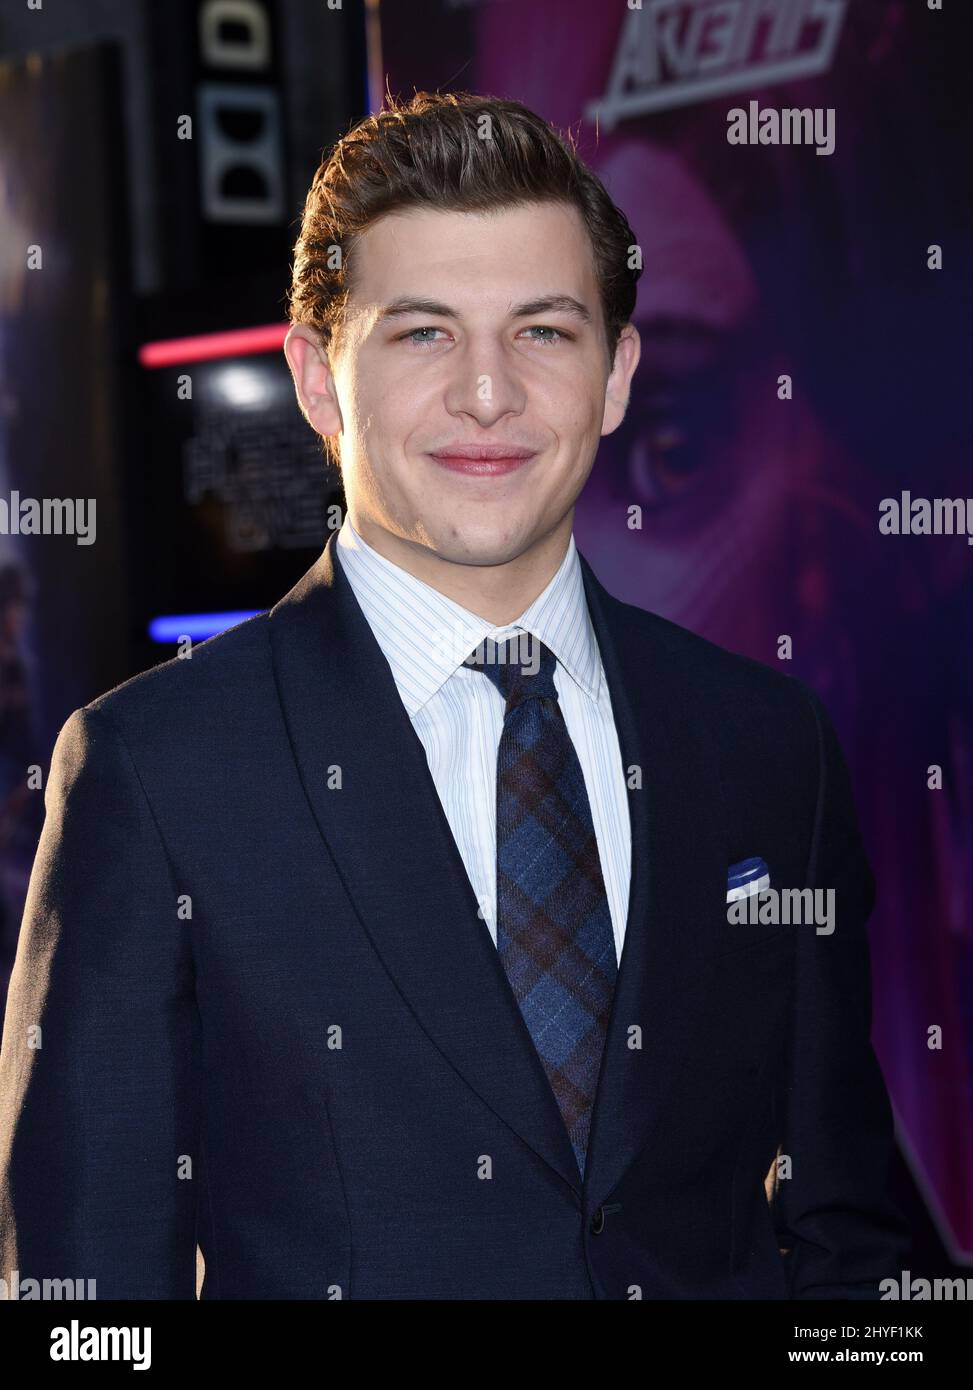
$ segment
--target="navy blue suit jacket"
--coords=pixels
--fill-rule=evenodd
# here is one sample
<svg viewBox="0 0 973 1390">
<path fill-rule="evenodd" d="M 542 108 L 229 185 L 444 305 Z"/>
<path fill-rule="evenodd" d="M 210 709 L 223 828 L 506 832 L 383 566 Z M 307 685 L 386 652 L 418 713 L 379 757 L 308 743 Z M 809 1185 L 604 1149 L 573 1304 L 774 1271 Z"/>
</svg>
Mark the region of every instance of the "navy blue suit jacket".
<svg viewBox="0 0 973 1390">
<path fill-rule="evenodd" d="M 97 1298 L 194 1299 L 196 1243 L 205 1255 L 204 1299 L 608 1299 L 873 1298 L 906 1257 L 906 1235 L 884 1185 L 893 1139 L 889 1101 L 871 1045 L 867 922 L 875 887 L 860 838 L 845 762 L 822 704 L 806 685 L 609 596 L 583 561 L 587 597 L 609 685 L 631 789 L 632 879 L 626 931 L 582 1184 L 559 1111 L 488 932 L 392 674 L 342 573 L 332 538 L 319 560 L 276 607 L 74 711 L 59 735 L 7 1010 L 0 1068 L 3 1274 L 96 1280 Z M 806 925 L 729 925 L 726 912 L 727 867 L 752 855 L 767 861 L 773 886 L 835 888 L 838 925 L 829 937 Z M 779 1151 L 791 1165 L 769 1202 L 764 1179 Z"/>
</svg>

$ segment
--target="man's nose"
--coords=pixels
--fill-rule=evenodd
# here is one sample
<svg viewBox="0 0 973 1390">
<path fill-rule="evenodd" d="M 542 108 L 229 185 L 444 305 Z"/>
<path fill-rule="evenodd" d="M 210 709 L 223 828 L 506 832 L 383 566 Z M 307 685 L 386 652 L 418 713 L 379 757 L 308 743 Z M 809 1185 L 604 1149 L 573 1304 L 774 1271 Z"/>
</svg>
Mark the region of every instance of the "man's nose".
<svg viewBox="0 0 973 1390">
<path fill-rule="evenodd" d="M 485 426 L 509 413 L 522 413 L 526 400 L 526 389 L 517 365 L 502 345 L 494 342 L 468 343 L 451 364 L 451 374 L 446 393 L 446 406 L 451 414 L 467 413 Z"/>
</svg>

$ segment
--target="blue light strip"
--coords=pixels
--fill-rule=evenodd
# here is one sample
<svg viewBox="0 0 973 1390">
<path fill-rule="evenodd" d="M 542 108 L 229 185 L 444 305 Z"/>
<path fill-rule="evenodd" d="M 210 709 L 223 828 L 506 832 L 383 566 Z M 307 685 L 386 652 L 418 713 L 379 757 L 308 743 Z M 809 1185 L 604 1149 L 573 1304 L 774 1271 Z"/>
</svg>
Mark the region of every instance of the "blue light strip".
<svg viewBox="0 0 973 1390">
<path fill-rule="evenodd" d="M 185 637 L 195 640 L 204 640 L 257 615 L 262 609 L 213 613 L 167 615 L 154 618 L 148 623 L 148 634 L 153 642 L 172 644 Z"/>
</svg>

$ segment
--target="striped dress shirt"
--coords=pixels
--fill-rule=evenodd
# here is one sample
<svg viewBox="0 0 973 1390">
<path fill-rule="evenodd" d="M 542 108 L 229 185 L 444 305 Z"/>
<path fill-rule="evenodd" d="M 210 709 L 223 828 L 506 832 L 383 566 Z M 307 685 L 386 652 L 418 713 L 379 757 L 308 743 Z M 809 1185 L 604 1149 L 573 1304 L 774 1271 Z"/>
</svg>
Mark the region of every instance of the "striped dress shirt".
<svg viewBox="0 0 973 1390">
<path fill-rule="evenodd" d="M 562 713 L 579 758 L 589 798 L 613 928 L 617 960 L 621 959 L 630 887 L 631 840 L 626 779 L 608 689 L 584 594 L 583 579 L 573 534 L 558 573 L 515 623 L 499 627 L 472 613 L 379 554 L 362 539 L 346 516 L 337 536 L 340 565 L 390 667 L 399 696 L 423 746 L 436 790 L 490 934 L 496 945 L 496 771 L 505 700 L 493 683 L 463 661 L 487 637 L 497 640 L 529 632 L 556 656 L 555 684 Z"/>
</svg>

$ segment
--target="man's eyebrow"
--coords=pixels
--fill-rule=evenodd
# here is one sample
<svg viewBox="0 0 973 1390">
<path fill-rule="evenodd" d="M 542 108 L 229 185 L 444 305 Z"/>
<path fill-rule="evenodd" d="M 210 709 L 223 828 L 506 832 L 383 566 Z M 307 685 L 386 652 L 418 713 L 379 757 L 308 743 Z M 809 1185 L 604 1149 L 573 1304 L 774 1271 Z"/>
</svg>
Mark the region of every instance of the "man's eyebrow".
<svg viewBox="0 0 973 1390">
<path fill-rule="evenodd" d="M 568 294 L 557 294 L 541 297 L 512 306 L 509 317 L 513 318 L 534 317 L 552 312 L 572 315 L 587 323 L 592 323 L 592 313 L 581 301 Z M 459 319 L 461 315 L 459 311 L 439 301 L 424 297 L 402 296 L 379 308 L 376 323 L 412 314 L 422 314 L 446 318 Z"/>
</svg>

